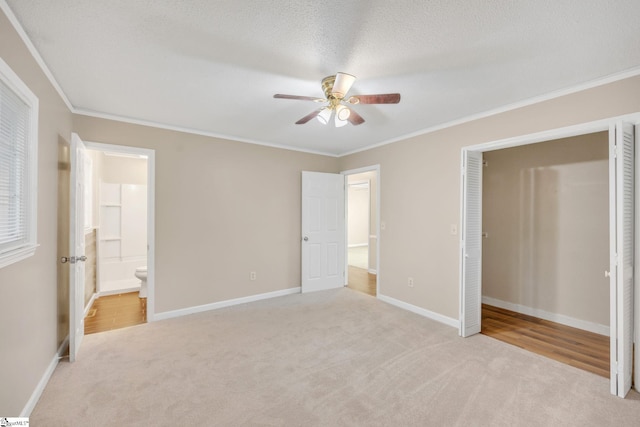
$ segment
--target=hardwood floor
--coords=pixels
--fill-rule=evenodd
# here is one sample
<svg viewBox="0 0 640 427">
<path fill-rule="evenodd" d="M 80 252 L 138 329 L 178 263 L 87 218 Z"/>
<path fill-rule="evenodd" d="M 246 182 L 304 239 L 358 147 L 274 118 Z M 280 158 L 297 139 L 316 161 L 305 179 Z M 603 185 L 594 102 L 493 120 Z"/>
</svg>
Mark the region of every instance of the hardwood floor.
<svg viewBox="0 0 640 427">
<path fill-rule="evenodd" d="M 376 296 L 376 275 L 370 273 L 365 269 L 360 268 L 352 266 L 348 266 L 348 287 L 355 290 L 365 293 L 372 296 Z"/>
<path fill-rule="evenodd" d="M 138 292 L 131 292 L 122 294 L 106 296 L 101 297 L 95 300 L 92 307 L 85 318 L 85 334 L 89 334 L 127 327 L 136 325 L 146 323 L 146 298 L 139 298 Z"/>
<path fill-rule="evenodd" d="M 483 304 L 482 309 L 482 333 L 491 337 L 567 364 L 596 374 L 608 378 L 610 377 L 609 352 L 609 337 L 570 327 L 530 316 Z"/>
</svg>

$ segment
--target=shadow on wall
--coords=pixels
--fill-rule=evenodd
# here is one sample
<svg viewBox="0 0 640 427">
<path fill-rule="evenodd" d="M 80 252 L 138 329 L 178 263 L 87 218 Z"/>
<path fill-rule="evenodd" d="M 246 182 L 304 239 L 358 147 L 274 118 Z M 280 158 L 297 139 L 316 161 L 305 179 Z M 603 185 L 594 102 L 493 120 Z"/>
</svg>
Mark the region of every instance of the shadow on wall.
<svg viewBox="0 0 640 427">
<path fill-rule="evenodd" d="M 608 136 L 606 132 L 592 134 L 484 153 L 486 165 L 483 180 L 483 232 L 487 233 L 483 241 L 483 267 L 482 278 L 483 296 L 509 303 L 571 317 L 605 326 L 609 324 L 609 293 L 608 282 L 603 273 L 609 267 L 608 182 Z"/>
<path fill-rule="evenodd" d="M 552 284 L 556 282 L 558 256 L 557 252 L 558 242 L 558 174 L 553 167 L 523 169 L 520 174 L 520 193 L 518 211 L 518 226 L 519 244 L 515 251 L 518 257 L 519 286 L 514 287 L 515 297 L 525 305 L 531 307 L 550 307 L 555 306 L 557 287 L 545 287 L 536 285 L 542 283 Z"/>
</svg>

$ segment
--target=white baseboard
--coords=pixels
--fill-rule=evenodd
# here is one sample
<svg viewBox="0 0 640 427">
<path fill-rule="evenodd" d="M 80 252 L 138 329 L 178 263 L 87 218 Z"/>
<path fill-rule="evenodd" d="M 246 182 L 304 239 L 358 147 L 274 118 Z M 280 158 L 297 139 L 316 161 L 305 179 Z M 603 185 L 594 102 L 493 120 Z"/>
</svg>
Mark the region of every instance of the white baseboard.
<svg viewBox="0 0 640 427">
<path fill-rule="evenodd" d="M 369 246 L 369 244 L 367 243 L 358 243 L 356 244 L 348 244 L 348 248 L 365 247 Z"/>
<path fill-rule="evenodd" d="M 20 417 L 27 418 L 30 416 L 37 403 L 48 383 L 59 362 L 69 345 L 69 337 L 68 334 L 61 344 L 49 365 L 45 371 L 38 384 L 27 402 L 20 415 Z"/>
<path fill-rule="evenodd" d="M 377 270 L 375 269 L 368 269 L 368 273 L 372 274 L 377 275 Z"/>
<path fill-rule="evenodd" d="M 482 303 L 504 309 L 554 322 L 568 326 L 584 330 L 602 335 L 609 336 L 610 332 L 609 326 L 582 320 L 559 314 L 550 312 L 500 300 L 484 296 L 482 298 Z"/>
<path fill-rule="evenodd" d="M 445 316 L 417 306 L 380 294 L 376 297 L 382 301 L 417 314 L 458 329 L 459 329 L 460 325 L 459 320 Z"/>
<path fill-rule="evenodd" d="M 232 306 L 267 299 L 293 294 L 301 292 L 301 286 L 288 289 L 244 297 L 228 300 L 182 309 L 160 313 L 156 313 L 154 316 L 154 321 L 162 320 L 208 311 Z"/>
<path fill-rule="evenodd" d="M 138 285 L 139 286 L 130 287 L 126 288 L 102 291 L 98 293 L 98 297 L 114 295 L 122 294 L 124 293 L 139 292 L 140 290 L 140 286 Z"/>
</svg>

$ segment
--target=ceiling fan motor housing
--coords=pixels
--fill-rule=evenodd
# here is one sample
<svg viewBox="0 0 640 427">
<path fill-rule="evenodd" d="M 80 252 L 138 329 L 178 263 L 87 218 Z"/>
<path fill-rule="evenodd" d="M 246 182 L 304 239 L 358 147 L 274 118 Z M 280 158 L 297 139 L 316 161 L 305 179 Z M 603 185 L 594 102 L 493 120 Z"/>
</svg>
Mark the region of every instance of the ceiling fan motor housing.
<svg viewBox="0 0 640 427">
<path fill-rule="evenodd" d="M 332 92 L 336 77 L 335 75 L 331 75 L 324 78 L 321 83 L 321 86 L 326 98 L 330 100 L 336 98 Z"/>
</svg>

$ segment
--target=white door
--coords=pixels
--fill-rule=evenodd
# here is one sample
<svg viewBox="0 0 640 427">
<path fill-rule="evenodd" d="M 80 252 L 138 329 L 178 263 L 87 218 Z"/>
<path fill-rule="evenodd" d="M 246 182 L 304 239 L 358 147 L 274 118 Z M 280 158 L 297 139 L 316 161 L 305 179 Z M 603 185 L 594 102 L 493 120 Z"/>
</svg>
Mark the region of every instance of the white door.
<svg viewBox="0 0 640 427">
<path fill-rule="evenodd" d="M 462 157 L 462 186 L 461 190 L 462 198 L 462 221 L 460 233 L 461 239 L 461 282 L 460 291 L 462 296 L 460 311 L 460 336 L 465 337 L 479 333 L 481 329 L 481 316 L 482 236 L 482 152 L 463 150 Z"/>
<path fill-rule="evenodd" d="M 345 179 L 345 175 L 302 171 L 302 243 L 301 277 L 302 292 L 308 292 L 336 288 L 344 286 L 345 258 Z"/>
<path fill-rule="evenodd" d="M 70 264 L 69 285 L 70 334 L 69 351 L 70 362 L 75 362 L 84 334 L 84 302 L 85 270 L 84 263 L 85 259 L 84 220 L 84 159 L 86 155 L 84 144 L 78 135 L 74 133 L 71 140 L 70 155 L 70 220 L 69 229 L 70 237 L 69 260 Z"/>
<path fill-rule="evenodd" d="M 634 143 L 634 126 L 627 123 L 619 123 L 610 129 L 610 233 L 611 251 L 610 280 L 610 337 L 611 393 L 624 398 L 631 386 L 633 339 L 634 233 Z"/>
</svg>

